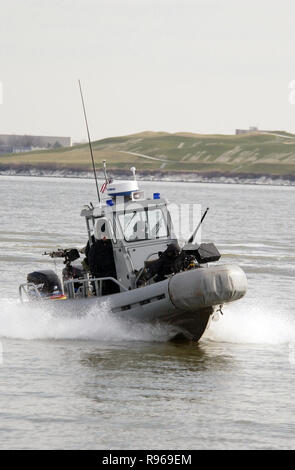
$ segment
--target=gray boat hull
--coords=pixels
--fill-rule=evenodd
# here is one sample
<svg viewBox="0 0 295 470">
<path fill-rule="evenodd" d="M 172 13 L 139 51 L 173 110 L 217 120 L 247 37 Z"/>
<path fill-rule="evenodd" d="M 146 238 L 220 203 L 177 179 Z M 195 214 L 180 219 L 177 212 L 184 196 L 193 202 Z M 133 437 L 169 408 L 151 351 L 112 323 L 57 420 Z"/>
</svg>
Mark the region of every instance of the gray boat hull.
<svg viewBox="0 0 295 470">
<path fill-rule="evenodd" d="M 208 325 L 211 316 L 217 306 L 240 299 L 245 295 L 247 288 L 247 280 L 244 272 L 240 267 L 233 265 L 216 265 L 179 273 L 166 280 L 143 287 L 99 298 L 93 297 L 62 301 L 50 301 L 50 308 L 64 315 L 76 315 L 80 316 L 89 312 L 90 308 L 100 309 L 107 304 L 107 309 L 114 315 L 132 322 L 145 322 L 167 324 L 171 329 L 171 337 L 183 337 L 197 341 L 201 338 Z"/>
</svg>

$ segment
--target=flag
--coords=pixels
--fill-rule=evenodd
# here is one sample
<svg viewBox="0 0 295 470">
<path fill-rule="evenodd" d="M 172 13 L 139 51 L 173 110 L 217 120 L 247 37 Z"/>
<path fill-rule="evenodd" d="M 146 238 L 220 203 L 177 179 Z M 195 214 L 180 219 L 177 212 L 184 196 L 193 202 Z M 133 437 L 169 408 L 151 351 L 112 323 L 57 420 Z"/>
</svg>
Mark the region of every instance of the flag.
<svg viewBox="0 0 295 470">
<path fill-rule="evenodd" d="M 104 182 L 100 189 L 100 192 L 103 193 L 104 193 L 107 187 L 107 182 Z"/>
<path fill-rule="evenodd" d="M 107 185 L 113 182 L 113 179 L 110 178 L 106 180 L 101 187 L 100 190 L 101 193 L 104 193 L 107 188 Z"/>
</svg>

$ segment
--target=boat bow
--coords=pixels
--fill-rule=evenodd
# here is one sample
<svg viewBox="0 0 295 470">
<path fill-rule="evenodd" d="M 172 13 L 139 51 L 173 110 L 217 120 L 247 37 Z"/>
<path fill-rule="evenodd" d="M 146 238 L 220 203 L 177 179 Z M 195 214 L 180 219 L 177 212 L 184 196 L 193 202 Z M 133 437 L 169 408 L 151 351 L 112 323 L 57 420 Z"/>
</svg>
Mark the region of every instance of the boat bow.
<svg viewBox="0 0 295 470">
<path fill-rule="evenodd" d="M 180 310 L 193 310 L 205 307 L 219 305 L 237 300 L 241 298 L 245 295 L 247 288 L 247 279 L 244 272 L 239 266 L 233 265 L 213 265 L 215 266 L 206 267 L 179 273 L 173 276 L 169 282 L 169 292 L 170 298 L 175 307 Z"/>
</svg>

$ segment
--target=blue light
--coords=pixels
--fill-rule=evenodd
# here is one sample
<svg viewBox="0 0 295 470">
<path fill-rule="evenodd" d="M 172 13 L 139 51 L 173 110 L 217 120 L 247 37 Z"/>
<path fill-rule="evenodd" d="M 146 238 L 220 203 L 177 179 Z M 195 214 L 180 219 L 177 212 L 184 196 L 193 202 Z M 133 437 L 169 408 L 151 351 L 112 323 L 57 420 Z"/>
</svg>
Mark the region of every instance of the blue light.
<svg viewBox="0 0 295 470">
<path fill-rule="evenodd" d="M 106 200 L 106 204 L 109 206 L 113 206 L 114 204 L 114 202 L 110 199 L 111 200 Z"/>
<path fill-rule="evenodd" d="M 160 199 L 160 193 L 153 193 L 153 199 Z"/>
</svg>

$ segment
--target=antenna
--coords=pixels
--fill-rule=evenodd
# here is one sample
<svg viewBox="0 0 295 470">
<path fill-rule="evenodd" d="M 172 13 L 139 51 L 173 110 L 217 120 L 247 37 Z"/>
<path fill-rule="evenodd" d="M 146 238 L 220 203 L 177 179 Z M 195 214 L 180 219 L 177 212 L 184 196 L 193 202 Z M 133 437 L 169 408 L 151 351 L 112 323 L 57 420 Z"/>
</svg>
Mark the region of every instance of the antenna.
<svg viewBox="0 0 295 470">
<path fill-rule="evenodd" d="M 130 170 L 132 172 L 134 180 L 136 181 L 136 168 L 135 167 L 131 167 Z"/>
<path fill-rule="evenodd" d="M 106 168 L 106 160 L 103 160 L 102 164 L 103 162 L 104 173 L 105 179 L 105 183 L 108 184 L 108 180 Z"/>
<path fill-rule="evenodd" d="M 206 216 L 209 209 L 209 207 L 208 207 L 202 216 L 200 221 L 197 227 L 192 235 L 189 239 L 187 243 L 193 243 L 195 237 L 203 221 Z"/>
<path fill-rule="evenodd" d="M 93 171 L 96 185 L 98 200 L 100 204 L 100 196 L 99 191 L 97 178 L 94 160 L 92 148 L 91 141 L 88 124 L 85 106 L 83 96 L 81 84 L 80 80 L 78 80 L 80 91 L 83 109 L 85 121 L 87 132 L 89 145 L 92 163 Z"/>
</svg>

